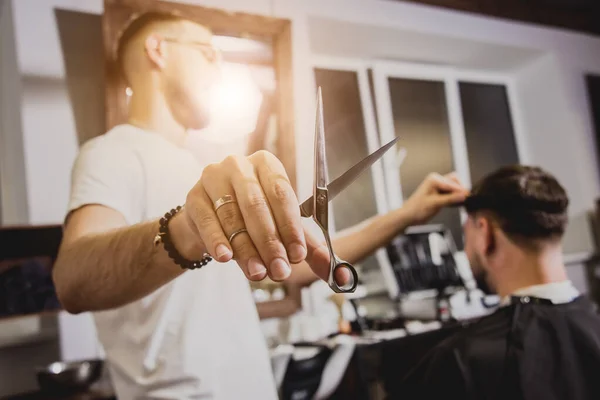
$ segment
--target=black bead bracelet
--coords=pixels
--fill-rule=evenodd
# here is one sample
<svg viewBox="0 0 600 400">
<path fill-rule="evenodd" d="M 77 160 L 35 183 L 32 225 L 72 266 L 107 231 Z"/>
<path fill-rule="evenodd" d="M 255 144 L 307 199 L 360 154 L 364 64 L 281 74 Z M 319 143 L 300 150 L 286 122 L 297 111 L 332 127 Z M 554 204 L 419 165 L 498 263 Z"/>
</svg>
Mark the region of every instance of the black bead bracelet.
<svg viewBox="0 0 600 400">
<path fill-rule="evenodd" d="M 183 269 L 197 269 L 202 267 L 209 263 L 213 259 L 210 255 L 205 253 L 202 259 L 194 261 L 185 259 L 177 250 L 171 239 L 168 228 L 168 223 L 183 207 L 178 206 L 174 209 L 172 209 L 161 218 L 159 222 L 159 232 L 156 236 L 154 241 L 155 245 L 162 242 L 165 250 L 170 258 Z"/>
</svg>

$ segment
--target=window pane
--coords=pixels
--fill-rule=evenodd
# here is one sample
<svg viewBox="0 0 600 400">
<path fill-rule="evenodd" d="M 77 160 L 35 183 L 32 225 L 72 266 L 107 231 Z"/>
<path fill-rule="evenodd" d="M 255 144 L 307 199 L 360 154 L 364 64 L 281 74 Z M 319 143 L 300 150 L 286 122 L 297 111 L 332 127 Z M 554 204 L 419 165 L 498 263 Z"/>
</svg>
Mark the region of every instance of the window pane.
<svg viewBox="0 0 600 400">
<path fill-rule="evenodd" d="M 389 86 L 395 130 L 395 134 L 400 137 L 398 146 L 406 148 L 407 154 L 400 170 L 400 180 L 405 201 L 413 193 L 429 173 L 434 172 L 445 174 L 454 170 L 444 83 L 440 82 L 397 78 L 389 78 Z M 430 222 L 442 224 L 450 228 L 459 249 L 463 247 L 462 230 L 459 211 L 455 208 L 441 210 L 441 212 Z"/>
<path fill-rule="evenodd" d="M 588 97 L 591 115 L 593 121 L 593 125 L 595 132 L 596 146 L 597 152 L 600 156 L 600 75 L 586 75 L 586 81 L 588 92 Z"/>
<path fill-rule="evenodd" d="M 352 71 L 341 71 L 315 68 L 316 85 L 322 87 L 327 156 L 330 181 L 336 178 L 357 162 L 369 154 L 359 90 L 357 73 Z M 336 231 L 351 227 L 377 214 L 377 210 L 372 177 L 370 173 L 364 173 L 339 196 L 332 201 Z M 371 257 L 360 264 L 367 268 L 379 268 L 375 257 Z"/>
<path fill-rule="evenodd" d="M 459 86 L 466 141 L 468 153 L 471 178 L 471 182 L 475 183 L 484 176 L 502 166 L 519 163 L 506 89 L 503 85 L 498 85 L 460 82 Z"/>
</svg>

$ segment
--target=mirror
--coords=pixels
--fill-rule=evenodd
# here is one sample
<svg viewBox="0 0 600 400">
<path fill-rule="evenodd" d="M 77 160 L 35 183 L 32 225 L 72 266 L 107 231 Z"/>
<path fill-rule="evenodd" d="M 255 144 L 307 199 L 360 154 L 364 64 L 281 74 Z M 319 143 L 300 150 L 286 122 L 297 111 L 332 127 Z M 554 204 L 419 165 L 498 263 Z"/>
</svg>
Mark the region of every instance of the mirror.
<svg viewBox="0 0 600 400">
<path fill-rule="evenodd" d="M 221 10 L 192 5 L 154 1 L 127 1 L 105 0 L 102 27 L 104 48 L 105 82 L 104 131 L 126 120 L 128 100 L 131 93 L 114 63 L 114 51 L 121 31 L 133 15 L 147 11 L 172 13 L 182 15 L 211 29 L 213 33 L 213 45 L 219 48 L 223 56 L 221 82 L 218 87 L 216 99 L 211 110 L 211 124 L 203 130 L 191 133 L 188 144 L 203 163 L 219 162 L 229 154 L 250 154 L 262 149 L 267 150 L 279 157 L 283 164 L 294 188 L 296 187 L 295 142 L 293 128 L 293 104 L 291 70 L 291 24 L 289 20 L 238 13 L 227 13 Z M 266 309 L 269 316 L 284 316 L 295 312 L 299 302 L 299 289 L 267 280 L 252 283 L 255 301 L 260 304 L 259 311 L 262 315 Z"/>
<path fill-rule="evenodd" d="M 293 128 L 293 86 L 291 76 L 291 24 L 290 20 L 239 13 L 228 13 L 222 10 L 192 5 L 154 1 L 141 2 L 131 0 L 127 1 L 105 0 L 103 26 L 104 52 L 106 71 L 106 129 L 124 121 L 127 113 L 127 87 L 114 62 L 114 49 L 121 30 L 133 15 L 148 11 L 173 13 L 183 15 L 211 29 L 214 35 L 213 44 L 223 51 L 223 72 L 227 77 L 221 91 L 223 100 L 213 113 L 215 120 L 203 135 L 193 135 L 199 140 L 224 141 L 223 132 L 227 129 L 219 128 L 219 124 L 237 124 L 231 130 L 231 135 L 247 136 L 247 151 L 266 149 L 271 151 L 280 158 L 292 182 L 292 186 L 296 188 L 295 142 Z M 243 115 L 230 122 L 232 113 L 224 111 L 228 106 L 237 106 Z"/>
</svg>

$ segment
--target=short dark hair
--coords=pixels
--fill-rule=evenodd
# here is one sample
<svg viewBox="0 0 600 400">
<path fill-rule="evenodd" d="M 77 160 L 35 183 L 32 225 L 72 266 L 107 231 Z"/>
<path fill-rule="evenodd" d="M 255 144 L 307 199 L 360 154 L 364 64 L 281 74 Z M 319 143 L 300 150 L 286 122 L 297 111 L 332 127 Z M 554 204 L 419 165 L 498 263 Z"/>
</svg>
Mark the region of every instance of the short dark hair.
<svg viewBox="0 0 600 400">
<path fill-rule="evenodd" d="M 124 73 L 123 59 L 127 45 L 132 39 L 136 35 L 150 24 L 156 22 L 174 22 L 185 21 L 186 19 L 174 13 L 154 12 L 144 12 L 142 13 L 133 15 L 125 25 L 118 37 L 117 44 L 114 54 L 115 61 L 117 62 L 122 73 Z"/>
<path fill-rule="evenodd" d="M 470 195 L 465 202 L 465 208 L 470 215 L 481 211 L 491 213 L 492 217 L 497 220 L 501 229 L 512 239 L 538 240 L 559 239 L 564 233 L 568 220 L 567 210 L 569 202 L 567 193 L 554 176 L 539 167 L 520 165 L 512 165 L 501 168 L 486 176 L 474 185 Z"/>
</svg>

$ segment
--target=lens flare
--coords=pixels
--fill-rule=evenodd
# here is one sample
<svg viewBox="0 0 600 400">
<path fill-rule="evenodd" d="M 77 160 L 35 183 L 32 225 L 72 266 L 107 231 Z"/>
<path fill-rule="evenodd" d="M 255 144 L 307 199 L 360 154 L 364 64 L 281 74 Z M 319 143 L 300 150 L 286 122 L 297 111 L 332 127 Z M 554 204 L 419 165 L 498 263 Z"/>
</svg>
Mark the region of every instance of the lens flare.
<svg viewBox="0 0 600 400">
<path fill-rule="evenodd" d="M 241 64 L 223 64 L 219 81 L 212 87 L 210 106 L 211 123 L 201 134 L 208 139 L 220 142 L 228 142 L 250 134 L 255 129 L 262 100 L 262 94 L 254 80 L 248 67 Z"/>
</svg>

